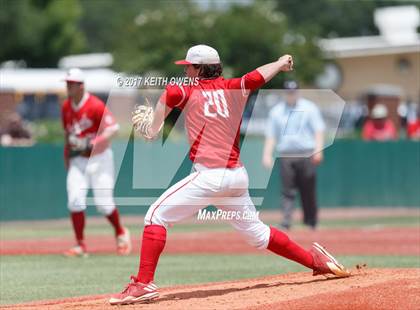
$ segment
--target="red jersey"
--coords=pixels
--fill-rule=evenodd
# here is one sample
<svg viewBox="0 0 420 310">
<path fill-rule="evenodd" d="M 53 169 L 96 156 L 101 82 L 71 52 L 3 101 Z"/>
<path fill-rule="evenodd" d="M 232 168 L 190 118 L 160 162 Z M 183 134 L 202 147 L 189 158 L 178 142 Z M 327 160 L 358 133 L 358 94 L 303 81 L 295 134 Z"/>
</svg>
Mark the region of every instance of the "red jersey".
<svg viewBox="0 0 420 310">
<path fill-rule="evenodd" d="M 368 119 L 364 124 L 362 132 L 362 136 L 364 140 L 373 140 L 380 141 L 393 140 L 397 138 L 397 134 L 395 126 L 391 120 L 387 119 L 382 122 L 375 122 L 374 120 Z"/>
<path fill-rule="evenodd" d="M 250 92 L 260 87 L 265 83 L 264 77 L 255 69 L 241 78 L 227 79 L 220 77 L 212 79 L 198 79 L 198 85 L 168 85 L 160 100 L 169 107 L 182 109 L 185 115 L 185 125 L 190 145 L 190 158 L 193 163 L 198 163 L 210 168 L 233 168 L 242 166 L 240 159 L 239 138 L 242 115 Z"/>
<path fill-rule="evenodd" d="M 408 122 L 407 127 L 407 134 L 410 139 L 420 139 L 420 119 L 416 119 L 418 120 Z"/>
<path fill-rule="evenodd" d="M 64 101 L 61 112 L 63 127 L 67 136 L 70 135 L 74 135 L 81 138 L 85 137 L 93 139 L 107 127 L 117 125 L 114 117 L 106 107 L 102 100 L 86 92 L 78 106 L 76 106 L 69 98 Z M 109 146 L 109 141 L 103 141 L 94 148 L 94 154 L 103 153 Z M 65 155 L 67 158 L 70 150 L 71 149 L 66 138 Z M 91 154 L 82 154 L 85 156 L 89 156 Z"/>
</svg>

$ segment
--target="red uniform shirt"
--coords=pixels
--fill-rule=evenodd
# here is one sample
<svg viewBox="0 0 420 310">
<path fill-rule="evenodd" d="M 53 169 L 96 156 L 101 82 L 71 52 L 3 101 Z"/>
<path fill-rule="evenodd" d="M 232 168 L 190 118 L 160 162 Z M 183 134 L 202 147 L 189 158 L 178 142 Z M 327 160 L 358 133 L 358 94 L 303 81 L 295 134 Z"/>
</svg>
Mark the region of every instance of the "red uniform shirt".
<svg viewBox="0 0 420 310">
<path fill-rule="evenodd" d="M 419 119 L 412 121 L 408 122 L 407 127 L 407 134 L 410 139 L 420 139 L 420 119 Z"/>
<path fill-rule="evenodd" d="M 192 162 L 201 164 L 210 168 L 233 168 L 242 166 L 240 159 L 239 138 L 242 116 L 249 92 L 261 87 L 265 82 L 263 76 L 256 69 L 240 78 L 228 79 L 221 77 L 211 79 L 199 79 L 198 84 L 189 86 L 168 85 L 160 101 L 172 108 L 176 107 L 184 110 L 185 116 L 185 125 L 190 145 L 190 158 Z"/>
<path fill-rule="evenodd" d="M 95 96 L 85 92 L 85 94 L 78 106 L 75 106 L 70 99 L 66 99 L 63 104 L 61 113 L 63 126 L 67 137 L 69 135 L 74 135 L 81 138 L 85 137 L 93 139 L 107 127 L 117 125 L 114 117 L 101 100 Z M 109 141 L 101 141 L 94 149 L 94 153 L 97 154 L 106 150 L 109 146 Z M 71 149 L 66 138 L 65 155 L 67 158 Z M 84 154 L 84 156 L 88 156 L 91 154 Z"/>
<path fill-rule="evenodd" d="M 381 122 L 375 122 L 374 120 L 368 119 L 365 123 L 363 127 L 362 134 L 363 140 L 373 140 L 380 141 L 393 140 L 397 138 L 397 134 L 396 129 L 392 121 L 388 119 L 384 120 Z"/>
</svg>

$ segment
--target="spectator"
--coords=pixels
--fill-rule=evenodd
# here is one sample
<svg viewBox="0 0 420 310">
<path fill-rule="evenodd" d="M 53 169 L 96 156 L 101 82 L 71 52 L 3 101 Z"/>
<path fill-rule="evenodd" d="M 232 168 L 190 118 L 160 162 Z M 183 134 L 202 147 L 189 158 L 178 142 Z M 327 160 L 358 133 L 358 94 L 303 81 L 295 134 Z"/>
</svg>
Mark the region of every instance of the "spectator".
<svg viewBox="0 0 420 310">
<path fill-rule="evenodd" d="M 407 121 L 407 135 L 409 139 L 416 140 L 420 140 L 420 109 L 418 106 L 417 108 L 417 112 L 413 119 L 408 118 Z"/>
<path fill-rule="evenodd" d="M 370 118 L 366 121 L 363 127 L 362 134 L 362 138 L 367 141 L 381 141 L 394 140 L 397 138 L 397 134 L 396 129 L 392 121 L 388 117 L 388 112 L 387 108 L 384 104 L 378 103 L 373 108 L 371 112 Z"/>
<path fill-rule="evenodd" d="M 299 191 L 303 210 L 303 222 L 314 230 L 318 223 L 318 209 L 316 195 L 316 167 L 323 161 L 323 144 L 325 125 L 318 107 L 312 102 L 299 96 L 298 85 L 295 81 L 286 81 L 283 87 L 288 90 L 285 99 L 286 103 L 281 103 L 273 107 L 269 114 L 262 164 L 267 168 L 271 168 L 273 164 L 272 154 L 275 147 L 280 156 L 280 174 L 282 182 L 282 195 L 283 219 L 281 226 L 285 229 L 290 229 L 296 193 Z"/>
<path fill-rule="evenodd" d="M 29 146 L 33 145 L 33 141 L 31 137 L 31 133 L 25 127 L 19 114 L 15 113 L 10 116 L 9 122 L 2 132 L 0 134 L 1 138 L 0 140 L 2 146 Z"/>
</svg>

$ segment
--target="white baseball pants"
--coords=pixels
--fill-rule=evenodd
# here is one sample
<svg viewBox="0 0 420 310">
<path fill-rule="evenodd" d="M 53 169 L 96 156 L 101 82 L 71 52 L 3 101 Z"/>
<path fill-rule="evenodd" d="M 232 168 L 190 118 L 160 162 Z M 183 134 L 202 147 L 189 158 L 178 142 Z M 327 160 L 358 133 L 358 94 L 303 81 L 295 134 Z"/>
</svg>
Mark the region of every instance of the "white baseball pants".
<svg viewBox="0 0 420 310">
<path fill-rule="evenodd" d="M 174 185 L 164 192 L 156 202 L 151 205 L 145 217 L 145 225 L 161 225 L 167 228 L 169 224 L 178 222 L 192 216 L 200 210 L 210 205 L 215 205 L 219 210 L 235 212 L 241 216 L 228 219 L 229 223 L 243 236 L 248 243 L 257 248 L 262 249 L 267 248 L 270 235 L 270 228 L 260 220 L 258 216 L 246 217 L 241 215 L 252 214 L 256 214 L 256 209 L 249 195 L 248 188 L 248 176 L 245 168 L 243 167 L 232 169 L 208 169 L 199 165 L 194 166 L 196 171 Z"/>
<path fill-rule="evenodd" d="M 86 209 L 86 198 L 89 188 L 93 189 L 94 199 L 98 212 L 106 216 L 112 213 L 115 208 L 115 203 L 113 198 L 114 182 L 114 167 L 112 150 L 108 148 L 106 151 L 88 158 L 80 156 L 75 157 L 70 160 L 67 179 L 68 209 L 72 212 L 78 212 Z"/>
</svg>

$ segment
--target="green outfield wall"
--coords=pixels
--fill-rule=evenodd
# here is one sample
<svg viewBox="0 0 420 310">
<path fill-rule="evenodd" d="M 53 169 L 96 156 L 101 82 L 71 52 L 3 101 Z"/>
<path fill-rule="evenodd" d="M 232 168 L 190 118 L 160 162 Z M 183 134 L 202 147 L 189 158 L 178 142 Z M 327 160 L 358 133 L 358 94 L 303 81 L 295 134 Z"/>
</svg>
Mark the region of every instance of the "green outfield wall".
<svg viewBox="0 0 420 310">
<path fill-rule="evenodd" d="M 325 150 L 325 160 L 318 170 L 318 196 L 321 207 L 350 207 L 354 206 L 379 207 L 420 207 L 420 143 L 405 141 L 381 143 L 369 143 L 351 140 L 339 140 Z M 67 216 L 66 201 L 66 172 L 63 165 L 61 145 L 38 145 L 28 148 L 0 148 L 0 217 L 1 221 L 14 220 L 59 218 Z M 133 173 L 143 173 L 156 179 L 160 176 L 156 169 L 164 159 L 166 164 L 173 162 L 179 168 L 171 184 L 188 174 L 191 167 L 188 158 L 176 162 L 174 154 L 181 157 L 186 146 L 170 141 L 164 153 L 156 157 L 151 147 L 141 158 L 143 165 L 140 170 L 133 167 L 133 143 L 125 144 L 117 141 L 114 145 L 116 157 L 125 155 L 117 177 L 115 193 L 115 197 L 157 197 L 163 192 L 163 188 L 133 189 Z M 260 208 L 279 208 L 280 183 L 278 163 L 277 161 L 265 188 L 250 188 L 251 195 L 264 198 Z M 263 178 L 265 172 L 260 163 L 263 141 L 256 139 L 249 142 L 247 146 L 248 150 L 243 156 L 244 161 L 250 175 L 251 187 L 256 179 Z M 143 214 L 148 207 L 122 206 L 122 213 Z M 95 208 L 88 208 L 88 214 L 96 214 Z"/>
</svg>

